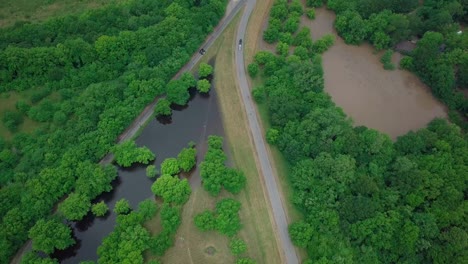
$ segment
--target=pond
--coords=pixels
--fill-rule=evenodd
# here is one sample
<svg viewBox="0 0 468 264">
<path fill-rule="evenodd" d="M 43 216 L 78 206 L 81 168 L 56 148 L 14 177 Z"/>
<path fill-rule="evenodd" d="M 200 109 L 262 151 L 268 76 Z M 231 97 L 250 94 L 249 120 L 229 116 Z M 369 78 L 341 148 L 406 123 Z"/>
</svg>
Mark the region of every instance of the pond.
<svg viewBox="0 0 468 264">
<path fill-rule="evenodd" d="M 424 127 L 433 119 L 437 117 L 447 117 L 445 106 L 433 97 L 429 88 L 419 80 L 417 76 L 407 71 L 396 69 L 392 71 L 384 70 L 380 59 L 382 52 L 376 54 L 374 48 L 368 44 L 363 44 L 359 46 L 346 45 L 336 33 L 333 26 L 335 15 L 332 11 L 321 8 L 316 10 L 316 18 L 312 21 L 302 17 L 301 25 L 310 27 L 313 40 L 316 40 L 325 34 L 333 34 L 336 38 L 335 44 L 323 54 L 323 63 L 325 83 L 325 91 L 330 94 L 334 102 L 343 109 L 345 113 L 353 119 L 355 125 L 364 125 L 388 134 L 393 139 L 410 131 Z M 398 54 L 394 54 L 394 60 L 397 66 Z"/>
<path fill-rule="evenodd" d="M 206 140 L 208 136 L 214 134 L 222 136 L 223 132 L 222 122 L 217 102 L 215 89 L 213 87 L 208 95 L 201 95 L 192 91 L 192 98 L 187 107 L 180 107 L 174 110 L 171 119 L 159 120 L 153 119 L 142 131 L 139 137 L 135 140 L 138 146 L 147 146 L 157 155 L 154 164 L 158 167 L 165 158 L 174 157 L 191 141 L 196 142 L 197 156 L 197 164 L 201 161 L 206 151 Z M 129 200 L 131 207 L 135 209 L 140 201 L 154 197 L 150 190 L 153 180 L 148 178 L 145 173 L 146 166 L 137 165 L 127 169 L 119 169 L 117 178 L 113 183 L 113 191 L 101 195 L 96 201 L 104 200 L 110 209 L 110 213 L 104 218 L 96 218 L 89 213 L 84 220 L 71 224 L 73 235 L 78 244 L 66 250 L 56 252 L 51 256 L 56 258 L 62 263 L 76 263 L 87 260 L 97 260 L 97 249 L 104 239 L 114 229 L 116 216 L 112 211 L 115 202 L 123 198 Z M 193 189 L 201 185 L 201 181 L 197 169 L 184 176 L 188 177 Z"/>
</svg>

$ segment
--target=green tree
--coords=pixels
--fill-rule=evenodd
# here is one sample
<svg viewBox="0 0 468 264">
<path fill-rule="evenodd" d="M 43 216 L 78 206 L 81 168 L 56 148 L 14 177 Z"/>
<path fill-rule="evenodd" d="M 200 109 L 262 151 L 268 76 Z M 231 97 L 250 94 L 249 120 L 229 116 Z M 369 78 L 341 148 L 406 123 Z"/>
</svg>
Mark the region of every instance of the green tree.
<svg viewBox="0 0 468 264">
<path fill-rule="evenodd" d="M 155 159 L 155 155 L 146 147 L 142 147 L 138 148 L 135 142 L 131 140 L 127 140 L 113 147 L 112 151 L 113 151 L 116 162 L 121 166 L 128 167 L 132 165 L 132 163 L 139 162 L 137 163 L 147 164 L 151 161 Z"/>
<path fill-rule="evenodd" d="M 311 20 L 315 19 L 315 9 L 313 8 L 309 8 L 306 13 L 307 17 Z"/>
<path fill-rule="evenodd" d="M 258 64 L 254 62 L 254 63 L 249 64 L 247 70 L 248 68 L 248 72 L 251 78 L 255 78 L 257 75 L 259 71 L 259 66 Z"/>
<path fill-rule="evenodd" d="M 144 221 L 146 221 L 150 219 L 157 213 L 158 209 L 157 203 L 154 200 L 150 199 L 146 199 L 144 200 L 138 204 L 138 208 L 137 210 L 139 215 L 141 215 Z"/>
<path fill-rule="evenodd" d="M 107 205 L 106 205 L 104 201 L 101 201 L 101 202 L 94 204 L 93 205 L 91 209 L 92 213 L 96 216 L 98 217 L 103 216 L 107 213 L 109 209 Z"/>
<path fill-rule="evenodd" d="M 202 79 L 197 82 L 197 90 L 201 93 L 208 93 L 210 91 L 211 87 L 211 85 L 209 81 L 205 79 Z"/>
<path fill-rule="evenodd" d="M 289 226 L 288 230 L 292 241 L 296 246 L 305 248 L 308 244 L 313 234 L 313 228 L 308 224 L 304 222 L 295 222 Z"/>
<path fill-rule="evenodd" d="M 307 6 L 310 7 L 319 7 L 323 6 L 324 2 L 323 0 L 307 0 L 306 3 Z"/>
<path fill-rule="evenodd" d="M 58 211 L 64 215 L 68 220 L 81 220 L 88 212 L 91 206 L 91 202 L 90 202 L 89 198 L 84 195 L 77 193 L 71 193 L 60 205 L 59 203 Z"/>
<path fill-rule="evenodd" d="M 229 237 L 235 236 L 242 227 L 238 213 L 241 206 L 240 202 L 230 198 L 226 198 L 219 201 L 216 205 L 216 220 L 215 227 L 216 225 L 216 230 L 225 235 Z"/>
<path fill-rule="evenodd" d="M 282 56 L 286 57 L 289 53 L 289 45 L 285 43 L 281 42 L 280 41 L 277 45 L 276 49 L 276 53 Z"/>
<path fill-rule="evenodd" d="M 335 40 L 334 36 L 330 34 L 326 34 L 320 39 L 319 39 L 314 43 L 313 44 L 312 50 L 317 53 L 322 53 L 329 49 L 334 43 L 334 39 Z"/>
<path fill-rule="evenodd" d="M 216 229 L 215 228 L 215 218 L 212 212 L 208 210 L 196 215 L 194 218 L 194 222 L 197 227 L 198 228 L 202 231 L 207 231 Z"/>
<path fill-rule="evenodd" d="M 198 74 L 199 74 L 199 78 L 205 78 L 209 76 L 213 73 L 213 67 L 210 65 L 206 63 L 201 63 L 199 67 Z"/>
<path fill-rule="evenodd" d="M 181 75 L 180 79 L 184 84 L 186 87 L 191 88 L 196 86 L 196 80 L 192 73 L 188 72 L 185 72 Z"/>
<path fill-rule="evenodd" d="M 235 263 L 236 264 L 254 264 L 258 263 L 254 260 L 249 258 L 239 258 L 241 259 L 237 259 Z"/>
<path fill-rule="evenodd" d="M 131 209 L 128 200 L 127 200 L 123 198 L 119 200 L 118 200 L 115 205 L 114 208 L 114 212 L 119 215 L 124 215 L 129 213 Z"/>
<path fill-rule="evenodd" d="M 365 39 L 368 31 L 368 27 L 366 21 L 362 19 L 358 12 L 352 11 L 346 11 L 338 15 L 335 22 L 335 26 L 338 32 L 343 38 L 347 44 L 351 44 L 358 45 Z"/>
<path fill-rule="evenodd" d="M 273 145 L 276 144 L 277 141 L 279 136 L 279 131 L 277 129 L 269 128 L 267 131 L 266 135 L 266 139 L 268 143 Z"/>
<path fill-rule="evenodd" d="M 263 103 L 265 101 L 266 97 L 265 92 L 265 88 L 262 86 L 257 86 L 259 87 L 255 87 L 252 91 L 252 95 L 254 99 L 257 103 Z"/>
<path fill-rule="evenodd" d="M 36 252 L 28 252 L 23 256 L 21 260 L 21 264 L 56 264 L 60 263 L 55 259 L 47 258 L 40 257 Z"/>
<path fill-rule="evenodd" d="M 169 102 L 179 105 L 183 106 L 187 103 L 190 97 L 190 95 L 188 91 L 188 87 L 189 88 L 185 82 L 181 80 L 170 80 L 166 87 L 166 97 Z"/>
<path fill-rule="evenodd" d="M 196 164 L 196 158 L 197 152 L 195 148 L 193 147 L 183 148 L 182 151 L 178 154 L 177 158 L 178 164 L 181 170 L 185 172 L 189 172 Z"/>
<path fill-rule="evenodd" d="M 22 115 L 18 112 L 8 111 L 3 112 L 2 121 L 5 127 L 9 129 L 13 133 L 17 131 L 18 127 L 23 121 L 24 120 Z"/>
<path fill-rule="evenodd" d="M 154 112 L 155 116 L 170 116 L 172 113 L 172 109 L 170 108 L 171 102 L 169 102 L 166 98 L 163 98 L 159 99 L 155 107 Z"/>
<path fill-rule="evenodd" d="M 156 180 L 156 181 L 151 187 L 152 192 L 156 195 L 162 197 L 165 203 L 173 203 L 181 205 L 185 204 L 188 200 L 191 193 L 191 189 L 186 179 L 180 180 L 177 178 L 170 175 L 164 174 Z"/>
<path fill-rule="evenodd" d="M 233 255 L 240 255 L 244 253 L 247 249 L 247 246 L 245 242 L 241 239 L 232 239 L 230 242 L 229 247 Z"/>
<path fill-rule="evenodd" d="M 161 173 L 164 174 L 173 175 L 177 175 L 180 171 L 179 161 L 175 158 L 166 158 L 161 164 Z"/>
<path fill-rule="evenodd" d="M 225 171 L 225 175 L 223 181 L 223 187 L 228 191 L 234 194 L 238 194 L 245 186 L 246 182 L 246 178 L 243 172 L 231 168 L 227 168 Z"/>
<path fill-rule="evenodd" d="M 393 51 L 392 50 L 388 50 L 382 55 L 381 60 L 381 62 L 386 70 L 391 70 L 395 69 L 395 67 L 392 62 L 391 60 L 393 53 Z"/>
<path fill-rule="evenodd" d="M 278 19 L 272 18 L 269 21 L 268 28 L 264 31 L 263 36 L 263 38 L 266 42 L 271 44 L 277 41 L 279 38 L 282 26 L 282 22 Z"/>
<path fill-rule="evenodd" d="M 29 237 L 33 242 L 33 249 L 38 251 L 42 251 L 50 255 L 56 249 L 62 250 L 76 243 L 71 236 L 71 230 L 69 227 L 55 219 L 49 220 L 48 221 L 41 219 L 33 226 L 29 232 Z"/>
</svg>

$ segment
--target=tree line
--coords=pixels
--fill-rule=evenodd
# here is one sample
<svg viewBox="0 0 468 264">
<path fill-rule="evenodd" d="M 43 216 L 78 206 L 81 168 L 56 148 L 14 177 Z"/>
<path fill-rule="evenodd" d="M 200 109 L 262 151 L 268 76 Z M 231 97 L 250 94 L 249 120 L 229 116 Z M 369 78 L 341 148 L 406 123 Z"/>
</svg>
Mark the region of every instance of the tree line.
<svg viewBox="0 0 468 264">
<path fill-rule="evenodd" d="M 0 197 L 2 201 L 0 208 L 0 259 L 6 262 L 27 239 L 29 230 L 38 220 L 47 218 L 55 204 L 65 195 L 77 190 L 77 183 L 80 178 L 88 180 L 84 170 L 105 175 L 103 182 L 108 182 L 111 175 L 87 165 L 96 163 L 112 148 L 118 136 L 156 95 L 162 95 L 173 91 L 167 83 L 197 49 L 199 45 L 224 14 L 226 0 L 220 0 L 197 2 L 181 0 L 171 1 L 161 1 L 131 0 L 126 5 L 136 5 L 148 11 L 135 12 L 135 15 L 154 14 L 157 18 L 150 18 L 150 23 L 143 19 L 132 19 L 139 24 L 132 29 L 113 26 L 119 24 L 125 26 L 126 22 L 120 23 L 116 12 L 104 10 L 119 8 L 112 5 L 96 12 L 106 13 L 108 18 L 95 18 L 101 24 L 95 36 L 90 38 L 65 32 L 52 45 L 34 44 L 34 39 L 42 41 L 33 34 L 23 33 L 0 34 L 8 45 L 0 50 L 0 78 L 2 93 L 16 91 L 28 99 L 16 102 L 16 109 L 11 110 L 37 122 L 37 128 L 31 133 L 16 132 L 11 140 L 0 139 Z M 48 31 L 49 22 L 6 28 L 4 32 L 28 32 L 30 26 L 39 32 Z M 91 191 L 79 191 L 80 195 L 91 196 L 102 188 Z M 70 199 L 79 200 L 78 194 L 74 194 Z M 67 206 L 62 206 L 62 211 L 67 212 Z"/>
<path fill-rule="evenodd" d="M 465 132 L 456 125 L 441 119 L 435 119 L 427 127 L 400 137 L 393 143 L 386 134 L 361 126 L 354 127 L 352 122 L 324 91 L 323 71 L 320 54 L 309 49 L 302 57 L 295 54 L 300 45 L 295 47 L 293 54 L 275 54 L 265 51 L 258 52 L 254 58 L 264 82 L 252 91 L 257 102 L 266 106 L 271 127 L 266 134 L 267 141 L 277 147 L 289 163 L 288 178 L 293 188 L 292 203 L 302 212 L 304 219 L 291 224 L 288 230 L 294 245 L 307 249 L 308 258 L 304 263 L 461 263 L 468 258 L 467 249 L 468 234 L 464 215 L 468 157 L 468 143 Z M 336 1 L 328 0 L 329 5 Z M 284 5 L 283 1 L 275 1 Z"/>
</svg>

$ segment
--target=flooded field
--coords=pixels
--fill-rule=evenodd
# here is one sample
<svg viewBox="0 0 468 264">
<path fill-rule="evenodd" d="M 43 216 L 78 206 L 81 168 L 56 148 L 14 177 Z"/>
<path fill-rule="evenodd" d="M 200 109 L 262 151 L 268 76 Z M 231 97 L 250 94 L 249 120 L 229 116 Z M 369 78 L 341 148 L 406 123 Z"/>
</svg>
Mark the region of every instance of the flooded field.
<svg viewBox="0 0 468 264">
<path fill-rule="evenodd" d="M 316 40 L 325 34 L 332 33 L 336 36 L 335 45 L 328 50 L 323 56 L 323 62 L 326 92 L 332 96 L 334 102 L 344 110 L 354 121 L 355 125 L 363 125 L 389 134 L 393 139 L 411 130 L 416 130 L 425 126 L 433 119 L 437 117 L 446 117 L 446 110 L 443 104 L 437 101 L 432 95 L 428 87 L 421 82 L 415 75 L 409 72 L 397 69 L 393 71 L 384 70 L 380 61 L 380 53 L 375 55 L 375 50 L 368 44 L 357 46 L 346 45 L 342 39 L 338 37 L 333 27 L 335 16 L 333 12 L 322 8 L 316 10 L 316 19 L 311 21 L 304 17 L 302 21 L 302 25 L 310 27 L 313 39 Z M 397 61 L 397 53 L 393 57 Z"/>
</svg>

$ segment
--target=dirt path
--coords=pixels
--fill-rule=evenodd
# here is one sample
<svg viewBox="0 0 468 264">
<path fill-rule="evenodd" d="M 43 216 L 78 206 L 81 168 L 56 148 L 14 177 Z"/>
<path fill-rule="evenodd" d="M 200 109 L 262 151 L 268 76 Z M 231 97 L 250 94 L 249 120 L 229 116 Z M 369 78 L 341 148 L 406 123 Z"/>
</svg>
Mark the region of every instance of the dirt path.
<svg viewBox="0 0 468 264">
<path fill-rule="evenodd" d="M 288 264 L 295 264 L 300 262 L 288 234 L 288 223 L 281 193 L 276 180 L 265 144 L 257 115 L 256 109 L 251 98 L 249 85 L 246 77 L 243 50 L 236 45 L 236 53 L 235 51 L 237 73 L 240 89 L 252 136 L 260 164 L 262 174 L 264 178 L 269 199 L 273 210 L 273 214 L 284 255 Z M 236 44 L 239 39 L 244 39 L 248 21 L 252 11 L 256 4 L 256 0 L 249 0 L 238 28 Z"/>
</svg>

